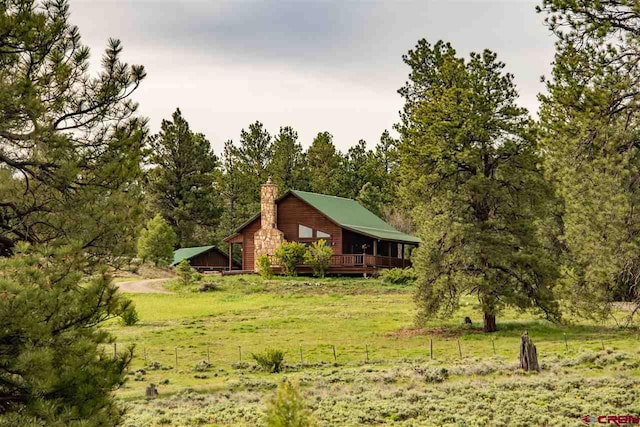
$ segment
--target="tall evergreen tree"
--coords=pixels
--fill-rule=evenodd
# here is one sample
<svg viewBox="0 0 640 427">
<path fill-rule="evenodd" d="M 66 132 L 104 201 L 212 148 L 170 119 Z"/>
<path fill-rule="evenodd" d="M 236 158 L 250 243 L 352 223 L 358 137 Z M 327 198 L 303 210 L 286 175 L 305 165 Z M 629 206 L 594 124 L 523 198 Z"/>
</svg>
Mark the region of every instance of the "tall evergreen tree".
<svg viewBox="0 0 640 427">
<path fill-rule="evenodd" d="M 96 78 L 89 75 L 89 51 L 81 42 L 78 29 L 70 24 L 68 3 L 63 0 L 49 1 L 7 0 L 0 7 L 0 203 L 0 253 L 14 257 L 0 259 L 0 424 L 11 426 L 25 425 L 70 426 L 106 426 L 118 424 L 121 413 L 112 392 L 122 384 L 131 353 L 129 349 L 116 357 L 106 354 L 103 345 L 113 339 L 96 325 L 123 313 L 126 304 L 106 275 L 83 281 L 81 272 L 91 272 L 99 261 L 113 261 L 132 251 L 138 219 L 140 164 L 145 133 L 145 120 L 136 117 L 136 105 L 129 97 L 145 76 L 144 67 L 127 65 L 121 61 L 122 46 L 118 40 L 111 40 L 102 61 L 102 69 Z M 19 241 L 31 242 L 31 247 Z"/>
<path fill-rule="evenodd" d="M 307 167 L 310 183 L 310 190 L 316 192 L 326 194 L 338 195 L 340 173 L 341 171 L 341 157 L 333 142 L 333 136 L 328 132 L 319 132 L 315 138 L 307 151 Z"/>
<path fill-rule="evenodd" d="M 242 129 L 239 144 L 237 151 L 239 162 L 237 166 L 245 178 L 250 188 L 250 198 L 257 203 L 259 200 L 259 191 L 260 185 L 267 181 L 269 174 L 268 167 L 271 161 L 272 155 L 272 138 L 261 122 L 257 121 L 249 126 L 248 130 Z"/>
<path fill-rule="evenodd" d="M 82 45 L 78 29 L 68 23 L 68 5 L 66 1 L 46 1 L 10 0 L 2 3 L 0 10 L 0 167 L 0 255 L 10 254 L 17 240 L 33 243 L 80 241 L 92 257 L 116 259 L 116 254 L 133 253 L 135 246 L 134 229 L 138 223 L 140 195 L 138 184 L 141 175 L 140 162 L 147 121 L 136 116 L 137 105 L 129 97 L 146 75 L 142 66 L 131 66 L 121 61 L 122 44 L 117 40 L 111 40 L 102 60 L 102 71 L 96 78 L 87 74 L 89 49 Z"/>
<path fill-rule="evenodd" d="M 240 225 L 252 216 L 259 208 L 259 204 L 256 200 L 255 194 L 258 190 L 254 188 L 254 181 L 248 177 L 241 163 L 242 162 L 238 148 L 230 140 L 225 142 L 222 160 L 223 172 L 220 183 L 221 193 L 223 201 L 223 210 L 219 228 L 216 237 L 216 242 L 221 242 L 224 238 L 228 236 Z"/>
<path fill-rule="evenodd" d="M 547 85 L 547 93 L 542 97 L 541 120 L 544 133 L 543 144 L 547 169 L 562 198 L 561 240 L 571 255 L 565 266 L 565 282 L 569 284 L 566 294 L 581 314 L 605 316 L 610 313 L 610 302 L 621 294 L 616 290 L 621 284 L 640 303 L 639 283 L 640 271 L 640 189 L 637 184 L 640 174 L 640 9 L 636 0 L 590 0 L 586 1 L 544 0 L 539 10 L 547 14 L 546 22 L 557 38 L 556 49 L 552 78 Z"/>
<path fill-rule="evenodd" d="M 543 216 L 549 195 L 548 187 L 537 167 L 539 162 L 530 120 L 526 110 L 516 106 L 517 96 L 512 75 L 503 73 L 504 66 L 493 52 L 473 53 L 468 61 L 458 57 L 450 44 L 439 42 L 432 46 L 423 39 L 403 59 L 411 69 L 409 81 L 399 92 L 406 100 L 399 128 L 402 137 L 399 148 L 403 198 L 414 207 L 414 216 L 423 243 L 413 255 L 418 277 L 417 301 L 422 320 L 438 314 L 450 314 L 457 308 L 460 296 L 466 294 L 477 296 L 484 313 L 484 331 L 496 331 L 496 316 L 504 306 L 537 309 L 550 319 L 559 319 L 559 311 L 553 292 L 558 269 L 539 239 L 536 221 Z"/>
<path fill-rule="evenodd" d="M 341 186 L 343 195 L 350 198 L 355 198 L 359 193 L 363 186 L 368 183 L 379 189 L 383 187 L 386 179 L 386 174 L 383 167 L 382 159 L 378 157 L 372 150 L 368 150 L 364 140 L 360 140 L 357 144 L 349 148 L 343 162 L 343 170 L 341 174 Z"/>
<path fill-rule="evenodd" d="M 162 120 L 160 133 L 150 138 L 148 161 L 153 167 L 149 173 L 147 191 L 151 213 L 160 213 L 176 231 L 178 247 L 186 247 L 211 243 L 212 236 L 219 221 L 222 207 L 219 201 L 220 161 L 213 152 L 209 142 L 202 133 L 194 133 L 178 108 L 172 115 L 172 120 Z"/>
<path fill-rule="evenodd" d="M 281 127 L 279 133 L 274 139 L 272 150 L 272 157 L 268 167 L 268 171 L 273 181 L 279 188 L 281 193 L 289 189 L 307 190 L 308 186 L 308 181 L 305 168 L 305 154 L 301 145 L 298 141 L 298 133 L 288 126 L 286 127 Z"/>
</svg>

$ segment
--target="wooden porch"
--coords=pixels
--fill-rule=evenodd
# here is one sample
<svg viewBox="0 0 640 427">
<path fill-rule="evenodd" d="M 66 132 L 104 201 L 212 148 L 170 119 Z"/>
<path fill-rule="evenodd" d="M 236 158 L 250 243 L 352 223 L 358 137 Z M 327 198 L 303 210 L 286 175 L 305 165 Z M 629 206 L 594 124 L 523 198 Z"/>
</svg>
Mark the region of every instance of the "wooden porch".
<svg viewBox="0 0 640 427">
<path fill-rule="evenodd" d="M 394 257 L 363 254 L 340 254 L 333 255 L 331 261 L 328 273 L 333 274 L 372 274 L 381 269 L 411 267 L 411 261 L 406 259 Z M 300 264 L 296 267 L 297 273 L 310 273 L 313 271 L 311 266 L 306 264 Z M 272 268 L 275 274 L 281 272 L 281 267 L 275 257 L 271 256 Z"/>
</svg>

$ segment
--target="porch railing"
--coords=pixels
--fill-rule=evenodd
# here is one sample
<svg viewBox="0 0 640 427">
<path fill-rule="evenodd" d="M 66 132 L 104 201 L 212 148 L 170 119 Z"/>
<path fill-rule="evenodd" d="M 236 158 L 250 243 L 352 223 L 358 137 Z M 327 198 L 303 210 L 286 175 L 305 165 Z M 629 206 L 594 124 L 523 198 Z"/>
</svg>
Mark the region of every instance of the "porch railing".
<svg viewBox="0 0 640 427">
<path fill-rule="evenodd" d="M 397 268 L 410 267 L 411 263 L 409 260 L 386 256 L 377 256 L 365 254 L 340 254 L 338 255 L 332 255 L 331 262 L 331 267 L 367 267 L 390 268 Z M 273 266 L 279 266 L 279 263 L 276 257 L 270 255 L 270 259 Z M 299 264 L 299 266 L 307 266 L 304 264 Z"/>
</svg>

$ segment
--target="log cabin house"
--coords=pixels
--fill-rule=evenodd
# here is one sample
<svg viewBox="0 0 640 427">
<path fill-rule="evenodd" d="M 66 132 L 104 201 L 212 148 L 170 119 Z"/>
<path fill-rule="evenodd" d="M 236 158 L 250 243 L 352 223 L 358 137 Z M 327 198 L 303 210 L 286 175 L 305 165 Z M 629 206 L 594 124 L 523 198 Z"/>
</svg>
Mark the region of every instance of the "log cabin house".
<svg viewBox="0 0 640 427">
<path fill-rule="evenodd" d="M 215 246 L 202 246 L 198 247 L 193 247 L 181 248 L 174 251 L 174 257 L 171 266 L 174 267 L 178 265 L 182 260 L 186 259 L 193 268 L 200 272 L 213 271 L 222 271 L 231 267 L 239 269 L 241 266 L 236 262 L 231 263 L 230 265 L 228 255 Z"/>
<path fill-rule="evenodd" d="M 263 254 L 272 257 L 274 270 L 278 271 L 277 262 L 273 256 L 275 251 L 283 241 L 295 241 L 307 244 L 320 239 L 325 239 L 334 251 L 329 272 L 335 274 L 370 274 L 382 268 L 407 267 L 412 264 L 407 258 L 405 248 L 416 246 L 421 240 L 413 236 L 400 232 L 352 199 L 295 190 L 289 190 L 278 198 L 278 187 L 270 181 L 261 186 L 261 211 L 238 228 L 235 233 L 225 239 L 229 246 L 228 260 L 232 259 L 234 245 L 240 245 L 242 256 L 242 272 L 256 271 L 256 259 Z M 311 271 L 310 266 L 300 265 L 297 270 L 302 273 Z M 228 270 L 233 270 L 230 263 Z"/>
</svg>

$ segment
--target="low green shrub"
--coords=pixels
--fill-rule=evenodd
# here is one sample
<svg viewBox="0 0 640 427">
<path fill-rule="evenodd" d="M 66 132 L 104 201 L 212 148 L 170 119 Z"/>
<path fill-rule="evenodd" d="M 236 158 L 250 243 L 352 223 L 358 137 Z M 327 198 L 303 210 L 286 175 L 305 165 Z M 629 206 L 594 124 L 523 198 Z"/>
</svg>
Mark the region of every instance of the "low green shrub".
<svg viewBox="0 0 640 427">
<path fill-rule="evenodd" d="M 305 256 L 305 262 L 312 267 L 314 276 L 323 278 L 330 267 L 333 250 L 328 246 L 326 241 L 322 239 L 314 242 L 310 245 Z"/>
<path fill-rule="evenodd" d="M 265 279 L 271 279 L 273 276 L 273 272 L 270 258 L 266 255 L 260 255 L 256 260 L 258 271 L 261 277 Z"/>
<path fill-rule="evenodd" d="M 383 282 L 389 284 L 409 285 L 414 283 L 417 277 L 415 272 L 413 268 L 395 268 L 391 269 L 383 270 L 380 273 Z"/>
<path fill-rule="evenodd" d="M 268 349 L 262 353 L 252 353 L 252 357 L 260 367 L 264 370 L 268 372 L 275 373 L 281 372 L 284 364 L 284 352 L 280 350 L 272 349 Z"/>
<path fill-rule="evenodd" d="M 276 394 L 268 403 L 265 418 L 265 424 L 269 427 L 307 427 L 316 425 L 316 423 L 307 407 L 296 386 L 285 380 L 278 386 L 278 390 Z"/>
<path fill-rule="evenodd" d="M 307 248 L 304 244 L 297 242 L 283 242 L 278 248 L 275 253 L 275 255 L 280 263 L 286 275 L 291 276 L 296 275 L 296 266 L 304 262 L 307 254 Z"/>
<path fill-rule="evenodd" d="M 139 316 L 137 312 L 133 303 L 129 301 L 126 308 L 123 312 L 120 317 L 122 324 L 126 326 L 132 326 L 138 323 L 139 319 Z"/>
</svg>

